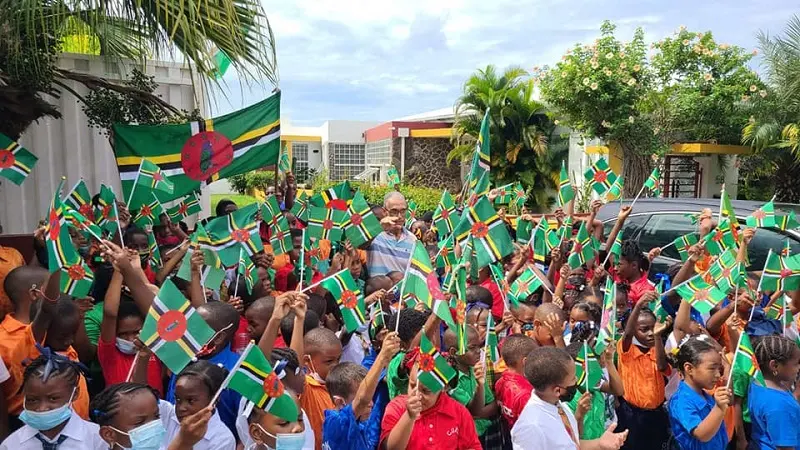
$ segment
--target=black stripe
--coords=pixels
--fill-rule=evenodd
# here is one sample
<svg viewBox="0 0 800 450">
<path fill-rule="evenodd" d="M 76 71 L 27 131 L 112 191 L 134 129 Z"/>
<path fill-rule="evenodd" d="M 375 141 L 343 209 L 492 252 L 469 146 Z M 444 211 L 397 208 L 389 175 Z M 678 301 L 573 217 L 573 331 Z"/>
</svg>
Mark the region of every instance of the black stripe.
<svg viewBox="0 0 800 450">
<path fill-rule="evenodd" d="M 233 145 L 234 151 L 238 150 L 242 148 L 253 144 L 265 136 L 280 132 L 280 126 L 279 124 L 268 130 L 266 133 L 254 137 L 245 141 L 240 142 Z"/>
<path fill-rule="evenodd" d="M 162 170 L 181 169 L 183 164 L 179 161 L 178 162 L 157 164 L 158 167 Z M 132 172 L 134 173 L 138 171 L 140 165 L 138 163 L 134 165 L 122 165 L 118 166 L 120 173 L 127 172 Z"/>
</svg>

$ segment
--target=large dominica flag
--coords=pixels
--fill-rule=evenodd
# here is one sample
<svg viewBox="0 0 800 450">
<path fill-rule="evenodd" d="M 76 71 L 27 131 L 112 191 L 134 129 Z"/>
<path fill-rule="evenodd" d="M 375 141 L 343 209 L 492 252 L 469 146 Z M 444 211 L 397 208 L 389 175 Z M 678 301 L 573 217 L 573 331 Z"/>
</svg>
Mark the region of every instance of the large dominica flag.
<svg viewBox="0 0 800 450">
<path fill-rule="evenodd" d="M 319 207 L 331 208 L 340 211 L 345 211 L 350 201 L 353 197 L 352 190 L 349 181 L 344 181 L 344 182 L 324 190 L 312 196 L 309 201 L 311 205 Z"/>
<path fill-rule="evenodd" d="M 597 356 L 585 341 L 584 342 L 575 359 L 575 365 L 578 389 L 582 392 L 597 390 L 603 379 L 603 370 L 599 363 Z"/>
<path fill-rule="evenodd" d="M 400 175 L 397 169 L 393 165 L 388 168 L 387 173 L 387 181 L 388 185 L 392 188 L 401 183 Z"/>
<path fill-rule="evenodd" d="M 616 180 L 616 176 L 609 166 L 607 162 L 604 158 L 601 158 L 591 166 L 584 174 L 586 181 L 591 184 L 592 189 L 599 195 L 601 196 L 609 190 Z"/>
<path fill-rule="evenodd" d="M 706 250 L 712 255 L 716 256 L 721 254 L 728 249 L 737 249 L 737 244 L 734 237 L 730 222 L 728 219 L 723 219 L 716 228 L 706 235 L 703 239 Z"/>
<path fill-rule="evenodd" d="M 594 347 L 595 354 L 602 354 L 609 345 L 614 345 L 616 337 L 616 324 L 617 320 L 616 313 L 616 285 L 611 277 L 607 277 L 604 291 L 603 308 L 600 327 L 600 331 Z"/>
<path fill-rule="evenodd" d="M 142 203 L 140 207 L 133 218 L 134 223 L 141 228 L 145 228 L 159 222 L 161 214 L 163 214 L 163 209 L 157 197 L 151 192 L 149 201 Z"/>
<path fill-rule="evenodd" d="M 483 196 L 476 204 L 465 212 L 454 232 L 457 241 L 461 246 L 470 236 L 473 240 L 474 249 L 477 265 L 476 270 L 484 267 L 493 262 L 498 261 L 513 252 L 513 242 L 506 228 L 505 223 L 499 216 L 488 198 Z"/>
<path fill-rule="evenodd" d="M 36 156 L 16 142 L 0 132 L 0 175 L 17 185 L 21 185 L 26 178 L 31 172 L 38 160 Z"/>
<path fill-rule="evenodd" d="M 337 242 L 341 240 L 343 233 L 342 224 L 345 219 L 346 213 L 343 211 L 327 207 L 309 206 L 308 222 L 306 231 L 308 236 L 315 239 L 322 239 Z"/>
<path fill-rule="evenodd" d="M 749 337 L 746 333 L 742 332 L 740 336 L 739 342 L 735 353 L 732 371 L 742 373 L 746 375 L 750 379 L 761 386 L 767 386 L 764 379 L 757 360 Z"/>
<path fill-rule="evenodd" d="M 92 197 L 82 177 L 73 187 L 69 193 L 64 197 L 63 202 L 65 205 L 78 212 L 84 217 L 94 220 L 94 211 L 92 205 Z"/>
<path fill-rule="evenodd" d="M 565 161 L 562 161 L 562 165 L 560 174 L 559 185 L 558 199 L 559 205 L 563 206 L 573 200 L 575 196 L 575 192 L 571 184 L 568 172 L 565 165 Z"/>
<path fill-rule="evenodd" d="M 362 194 L 359 190 L 355 195 L 349 206 L 344 220 L 341 226 L 344 228 L 346 238 L 349 239 L 354 248 L 360 247 L 368 242 L 381 233 L 382 228 L 380 223 Z"/>
<path fill-rule="evenodd" d="M 487 109 L 482 120 L 479 134 L 476 141 L 476 146 L 471 165 L 469 180 L 469 188 L 471 193 L 476 193 L 482 190 L 478 185 L 482 177 L 488 174 L 491 166 L 490 155 L 490 122 L 489 109 Z M 488 182 L 488 175 L 486 180 Z"/>
<path fill-rule="evenodd" d="M 780 254 L 773 252 L 770 248 L 765 264 L 760 282 L 760 290 L 775 292 L 781 290 L 786 292 L 796 290 L 800 287 L 800 260 L 797 255 L 783 258 Z"/>
<path fill-rule="evenodd" d="M 423 332 L 421 337 L 418 360 L 419 367 L 418 380 L 428 388 L 433 393 L 437 393 L 446 387 L 449 382 L 456 374 L 455 369 L 449 364 L 447 360 L 436 348 Z"/>
<path fill-rule="evenodd" d="M 774 204 L 772 200 L 771 200 L 752 213 L 751 215 L 746 218 L 746 224 L 750 227 L 772 227 L 776 226 Z"/>
<path fill-rule="evenodd" d="M 214 331 L 207 324 L 191 304 L 181 293 L 172 281 L 168 279 L 164 283 L 154 299 L 146 318 L 140 334 L 140 338 L 169 370 L 175 373 L 181 372 L 214 335 Z"/>
<path fill-rule="evenodd" d="M 204 258 L 204 265 L 201 270 L 201 279 L 203 286 L 215 290 L 219 288 L 225 276 L 225 271 L 219 258 L 215 252 L 210 246 L 210 240 L 202 224 L 198 224 L 196 229 L 190 238 L 191 244 L 181 263 L 177 275 L 180 279 L 191 282 L 191 257 L 194 251 L 202 251 Z"/>
<path fill-rule="evenodd" d="M 251 171 L 277 163 L 280 145 L 280 103 L 281 95 L 279 91 L 266 99 L 249 107 L 217 118 L 180 124 L 156 125 L 135 125 L 117 124 L 113 126 L 114 150 L 126 200 L 130 196 L 142 160 L 146 159 L 158 166 L 162 174 L 174 187 L 172 193 L 157 191 L 156 195 L 162 203 L 181 197 L 198 190 L 205 183 Z"/>
<path fill-rule="evenodd" d="M 167 209 L 167 213 L 171 222 L 176 223 L 192 215 L 200 213 L 202 210 L 197 194 L 193 192 L 187 196 L 180 200 L 180 202 L 171 208 Z"/>
<path fill-rule="evenodd" d="M 678 252 L 683 262 L 687 261 L 689 254 L 689 248 L 698 243 L 698 236 L 694 233 L 689 233 L 679 237 L 674 240 L 673 244 Z"/>
<path fill-rule="evenodd" d="M 568 264 L 573 269 L 577 268 L 594 258 L 596 254 L 596 250 L 593 244 L 592 238 L 587 229 L 585 221 L 581 221 L 579 229 L 574 241 L 572 249 L 568 258 Z"/>
<path fill-rule="evenodd" d="M 288 422 L 297 422 L 299 412 L 295 401 L 285 389 L 281 379 L 258 346 L 251 342 L 245 349 L 231 372 L 227 383 L 227 387 L 234 390 L 253 403 L 257 407 Z"/>
<path fill-rule="evenodd" d="M 444 239 L 452 233 L 460 218 L 456 210 L 455 203 L 450 193 L 445 189 L 433 215 L 433 222 L 437 230 L 440 239 Z"/>
<path fill-rule="evenodd" d="M 308 197 L 305 192 L 301 192 L 300 195 L 295 198 L 293 205 L 290 211 L 294 216 L 304 224 L 308 223 L 308 211 L 307 207 L 308 201 Z"/>
<path fill-rule="evenodd" d="M 645 181 L 643 187 L 650 191 L 651 194 L 655 197 L 661 196 L 660 183 L 660 170 L 658 166 L 653 169 L 653 170 L 649 176 Z"/>
<path fill-rule="evenodd" d="M 217 254 L 223 266 L 232 267 L 238 263 L 239 251 L 240 247 L 244 248 L 250 256 L 261 251 L 263 247 L 259 233 L 259 222 L 255 219 L 259 211 L 259 206 L 256 202 L 224 216 L 215 219 L 207 223 L 205 227 L 210 242 L 206 245 Z"/>
<path fill-rule="evenodd" d="M 118 212 L 116 202 L 116 197 L 112 189 L 106 185 L 102 185 L 97 200 L 97 206 L 95 210 L 95 223 L 104 230 L 112 235 L 118 231 Z"/>
<path fill-rule="evenodd" d="M 348 333 L 353 333 L 363 325 L 367 323 L 366 309 L 363 294 L 356 283 L 353 279 L 349 269 L 345 269 L 321 281 L 320 286 L 328 291 L 337 303 L 343 318 L 345 328 Z"/>
<path fill-rule="evenodd" d="M 543 284 L 541 279 L 537 275 L 535 271 L 531 268 L 528 268 L 511 284 L 508 299 L 512 304 L 517 305 L 521 302 L 525 301 L 528 297 L 539 289 Z"/>
<path fill-rule="evenodd" d="M 726 294 L 732 289 L 738 287 L 742 288 L 747 286 L 745 272 L 745 270 L 742 263 L 736 260 L 736 253 L 732 248 L 723 253 L 709 269 L 709 273 L 713 279 L 717 287 Z"/>
<path fill-rule="evenodd" d="M 709 283 L 703 279 L 703 274 L 699 274 L 675 288 L 675 291 L 679 296 L 702 314 L 708 314 L 710 310 L 726 297 L 726 293 Z"/>
<path fill-rule="evenodd" d="M 401 297 L 409 308 L 418 302 L 422 302 L 450 327 L 454 328 L 455 324 L 447 302 L 434 296 L 434 289 L 439 289 L 438 282 L 434 269 L 424 245 L 420 241 L 416 241 L 409 265 L 401 286 Z M 432 286 L 432 281 L 437 286 Z"/>
</svg>

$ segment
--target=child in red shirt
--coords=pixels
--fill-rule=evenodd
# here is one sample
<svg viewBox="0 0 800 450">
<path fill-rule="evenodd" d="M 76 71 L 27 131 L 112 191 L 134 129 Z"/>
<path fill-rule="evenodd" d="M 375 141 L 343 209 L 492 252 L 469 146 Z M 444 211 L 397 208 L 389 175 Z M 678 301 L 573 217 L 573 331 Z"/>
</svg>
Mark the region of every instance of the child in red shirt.
<svg viewBox="0 0 800 450">
<path fill-rule="evenodd" d="M 621 254 L 618 262 L 616 268 L 617 281 L 621 281 L 629 285 L 628 299 L 631 305 L 635 305 L 646 292 L 655 290 L 654 284 L 650 282 L 647 276 L 648 263 L 637 243 L 633 241 L 624 241 L 622 245 Z"/>
<path fill-rule="evenodd" d="M 467 408 L 442 392 L 434 393 L 417 380 L 417 365 L 415 364 L 409 376 L 409 395 L 399 395 L 390 402 L 386 409 L 381 426 L 380 447 L 389 450 L 416 450 L 429 449 L 476 450 L 481 449 L 473 418 Z"/>
<path fill-rule="evenodd" d="M 509 430 L 513 427 L 530 397 L 533 388 L 524 375 L 524 368 L 527 355 L 538 346 L 532 338 L 521 334 L 516 334 L 508 337 L 502 342 L 501 351 L 501 356 L 506 365 L 506 369 L 495 385 L 495 392 L 502 416 Z"/>
</svg>

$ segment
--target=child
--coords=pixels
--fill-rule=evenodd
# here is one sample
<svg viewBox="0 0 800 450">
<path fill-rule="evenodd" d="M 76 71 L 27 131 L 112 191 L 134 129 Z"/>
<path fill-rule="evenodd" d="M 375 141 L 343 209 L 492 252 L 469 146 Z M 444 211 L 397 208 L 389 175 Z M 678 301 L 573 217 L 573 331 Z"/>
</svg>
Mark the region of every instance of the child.
<svg viewBox="0 0 800 450">
<path fill-rule="evenodd" d="M 305 334 L 303 343 L 305 351 L 304 358 L 304 365 L 307 371 L 305 392 L 300 400 L 301 407 L 308 415 L 315 437 L 315 449 L 321 450 L 324 416 L 324 411 L 335 407 L 326 388 L 325 380 L 332 368 L 338 364 L 342 353 L 342 345 L 334 332 L 325 328 L 315 328 Z"/>
<path fill-rule="evenodd" d="M 396 313 L 389 317 L 387 324 L 389 330 L 395 330 L 398 318 L 401 322 L 397 328 L 401 344 L 401 351 L 392 359 L 387 368 L 386 380 L 390 399 L 407 392 L 409 376 L 409 370 L 406 363 L 406 358 L 409 353 L 409 349 L 414 349 L 418 344 L 420 334 L 429 318 L 432 316 L 429 312 L 423 312 L 407 308 L 402 310 L 400 316 Z"/>
<path fill-rule="evenodd" d="M 409 395 L 401 395 L 393 399 L 387 407 L 381 426 L 380 447 L 389 450 L 421 450 L 435 447 L 451 450 L 476 450 L 482 448 L 478 438 L 472 416 L 465 406 L 441 392 L 433 393 L 423 384 L 418 382 L 418 364 L 413 364 L 409 377 Z"/>
<path fill-rule="evenodd" d="M 336 409 L 325 411 L 323 434 L 324 448 L 337 449 L 342 448 L 370 450 L 377 447 L 380 435 L 380 421 L 383 411 L 373 406 L 372 398 L 376 390 L 381 373 L 400 348 L 400 342 L 396 333 L 390 333 L 385 340 L 381 352 L 370 370 L 353 363 L 342 363 L 332 369 L 326 379 L 326 386 Z"/>
<path fill-rule="evenodd" d="M 488 266 L 480 269 L 478 275 L 477 286 L 486 289 L 489 295 L 481 300 L 482 301 L 491 307 L 492 313 L 496 320 L 501 320 L 504 310 L 504 304 L 502 295 L 496 282 L 491 275 L 489 267 Z"/>
<path fill-rule="evenodd" d="M 99 435 L 112 450 L 118 448 L 131 449 L 136 448 L 157 449 L 164 443 L 166 432 L 163 422 L 159 418 L 159 403 L 156 391 L 146 385 L 126 382 L 110 386 L 93 398 L 90 406 L 91 412 L 91 421 L 100 426 Z"/>
<path fill-rule="evenodd" d="M 297 394 L 287 388 L 285 392 L 289 393 L 297 405 L 298 417 L 296 421 L 288 421 L 254 406 L 247 416 L 247 425 L 246 432 L 242 432 L 242 441 L 245 449 L 255 448 L 278 449 L 308 449 L 306 442 L 307 425 L 304 421 L 303 411 L 300 406 L 297 398 Z"/>
<path fill-rule="evenodd" d="M 177 377 L 175 391 L 176 402 L 174 406 L 168 402 L 160 401 L 159 408 L 161 419 L 166 428 L 166 442 L 172 442 L 179 434 L 182 422 L 191 416 L 198 413 L 209 405 L 211 399 L 219 389 L 227 376 L 227 370 L 202 359 L 189 364 Z M 193 450 L 233 450 L 236 446 L 236 441 L 232 433 L 221 421 L 219 414 L 215 411 L 209 420 L 206 432 L 202 439 L 194 445 Z"/>
<path fill-rule="evenodd" d="M 585 329 L 594 330 L 600 328 L 601 317 L 602 313 L 600 307 L 595 303 L 582 300 L 577 303 L 573 304 L 569 311 L 569 329 L 564 339 L 567 346 L 575 338 L 575 334 L 581 333 Z"/>
<path fill-rule="evenodd" d="M 538 346 L 532 338 L 521 334 L 514 334 L 504 339 L 501 348 L 501 356 L 506 365 L 506 369 L 496 383 L 495 388 L 496 395 L 501 414 L 509 430 L 513 427 L 516 421 L 530 397 L 533 388 L 524 375 L 525 358 Z"/>
<path fill-rule="evenodd" d="M 561 348 L 565 348 L 564 335 L 564 331 L 566 319 L 566 315 L 562 309 L 553 303 L 544 303 L 536 309 L 533 324 L 533 329 L 530 333 L 524 330 L 525 326 L 522 327 L 523 333 L 533 338 L 539 346 L 555 346 Z"/>
<path fill-rule="evenodd" d="M 106 384 L 110 385 L 128 381 L 128 375 L 134 362 L 137 351 L 134 342 L 142 328 L 144 321 L 144 317 L 135 304 L 130 300 L 120 301 L 123 279 L 121 273 L 115 270 L 108 288 L 103 305 L 103 318 L 97 348 L 97 355 Z M 147 369 L 146 383 L 158 391 L 161 397 L 163 390 L 162 366 L 159 360 L 153 355 L 149 355 Z"/>
<path fill-rule="evenodd" d="M 25 425 L 9 436 L 0 446 L 0 450 L 16 450 L 54 448 L 61 450 L 82 449 L 95 449 L 99 450 L 108 448 L 100 437 L 98 426 L 82 419 L 72 410 L 71 404 L 78 391 L 79 371 L 75 363 L 64 357 L 51 352 L 47 352 L 33 360 L 25 370 L 22 390 L 24 408 L 19 418 Z"/>
<path fill-rule="evenodd" d="M 618 365 L 624 388 L 624 396 L 619 399 L 620 404 L 617 410 L 620 427 L 630 432 L 624 448 L 629 449 L 644 449 L 657 448 L 666 443 L 669 436 L 669 419 L 663 407 L 665 400 L 665 384 L 664 377 L 668 368 L 661 334 L 668 328 L 662 324 L 656 329 L 656 316 L 645 305 L 657 298 L 657 294 L 651 291 L 643 296 L 635 305 L 626 324 L 623 337 L 617 344 L 619 357 Z"/>
<path fill-rule="evenodd" d="M 620 257 L 616 267 L 616 273 L 620 281 L 627 283 L 630 288 L 628 295 L 628 299 L 631 304 L 635 304 L 639 302 L 643 294 L 656 290 L 653 283 L 648 280 L 647 273 L 648 263 L 637 243 L 631 240 L 627 240 L 623 242 Z"/>
<path fill-rule="evenodd" d="M 265 331 L 270 318 L 272 315 L 275 303 L 275 298 L 269 296 L 260 298 L 254 301 L 250 306 L 246 308 L 244 315 L 247 321 L 247 331 L 251 339 L 257 342 L 260 340 Z"/>
<path fill-rule="evenodd" d="M 629 432 L 613 433 L 617 424 L 612 424 L 599 440 L 580 440 L 578 433 L 579 428 L 576 418 L 564 402 L 572 400 L 577 391 L 575 367 L 573 360 L 565 350 L 551 347 L 540 347 L 532 351 L 528 356 L 525 363 L 525 374 L 534 389 L 532 394 L 511 432 L 512 441 L 515 449 L 564 449 L 587 448 L 620 448 Z"/>
<path fill-rule="evenodd" d="M 719 351 L 708 336 L 703 335 L 690 338 L 680 346 L 677 355 L 678 368 L 684 377 L 669 403 L 669 418 L 674 438 L 681 448 L 689 450 L 710 449 L 723 449 L 727 445 L 728 437 L 723 419 L 731 399 L 731 394 L 724 388 L 716 390 L 713 397 L 706 392 L 715 388 L 722 373 L 722 359 Z"/>
<path fill-rule="evenodd" d="M 748 398 L 752 423 L 752 441 L 762 449 L 780 449 L 800 447 L 800 407 L 792 392 L 792 386 L 796 382 L 800 365 L 800 348 L 789 338 L 778 335 L 769 335 L 759 339 L 755 345 L 754 352 L 766 382 L 766 388 L 752 381 Z"/>
</svg>

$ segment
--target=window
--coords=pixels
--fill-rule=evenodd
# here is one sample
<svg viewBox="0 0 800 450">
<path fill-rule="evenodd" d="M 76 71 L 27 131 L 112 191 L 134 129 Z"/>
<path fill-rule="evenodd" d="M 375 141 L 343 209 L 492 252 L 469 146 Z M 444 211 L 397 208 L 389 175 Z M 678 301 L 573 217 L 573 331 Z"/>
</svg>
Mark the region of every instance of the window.
<svg viewBox="0 0 800 450">
<path fill-rule="evenodd" d="M 329 157 L 330 179 L 336 181 L 348 179 L 364 171 L 365 167 L 365 145 L 357 143 L 329 143 Z"/>
<path fill-rule="evenodd" d="M 683 214 L 657 214 L 652 216 L 643 229 L 639 237 L 639 246 L 644 253 L 656 247 L 664 247 L 680 236 L 697 231 L 697 226 L 692 223 L 691 219 Z M 673 259 L 680 260 L 680 256 L 674 245 L 663 249 L 662 255 Z"/>
<path fill-rule="evenodd" d="M 622 228 L 622 234 L 623 240 L 633 238 L 638 231 L 644 224 L 650 216 L 641 214 L 637 215 L 633 215 L 629 216 Z M 616 222 L 616 219 L 605 221 L 604 226 L 604 238 L 608 237 Z"/>
<path fill-rule="evenodd" d="M 391 154 L 392 138 L 367 143 L 365 146 L 366 166 L 376 167 L 384 165 L 390 165 L 392 156 Z"/>
<path fill-rule="evenodd" d="M 308 158 L 309 144 L 292 143 L 292 154 L 295 166 L 294 169 L 297 180 L 296 181 L 300 183 L 304 183 L 308 177 L 309 162 Z"/>
</svg>

